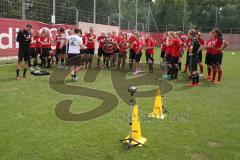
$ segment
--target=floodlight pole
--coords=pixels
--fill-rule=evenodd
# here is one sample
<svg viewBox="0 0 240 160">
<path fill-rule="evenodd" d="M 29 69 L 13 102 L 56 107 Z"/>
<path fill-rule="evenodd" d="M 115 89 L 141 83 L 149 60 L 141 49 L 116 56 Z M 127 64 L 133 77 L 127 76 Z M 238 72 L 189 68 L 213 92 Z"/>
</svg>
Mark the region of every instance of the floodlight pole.
<svg viewBox="0 0 240 160">
<path fill-rule="evenodd" d="M 93 18 L 93 23 L 96 24 L 96 0 L 94 0 L 94 5 Z"/>
</svg>

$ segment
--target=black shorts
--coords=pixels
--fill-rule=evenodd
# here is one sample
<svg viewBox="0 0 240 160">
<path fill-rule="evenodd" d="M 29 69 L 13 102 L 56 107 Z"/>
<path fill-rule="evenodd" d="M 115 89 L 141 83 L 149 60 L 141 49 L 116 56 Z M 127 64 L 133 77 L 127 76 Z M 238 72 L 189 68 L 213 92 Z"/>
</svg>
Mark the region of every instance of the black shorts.
<svg viewBox="0 0 240 160">
<path fill-rule="evenodd" d="M 149 56 L 146 50 L 145 54 L 146 62 L 148 62 L 149 58 Z"/>
<path fill-rule="evenodd" d="M 103 56 L 108 58 L 114 55 L 114 53 L 105 53 L 105 56 Z"/>
<path fill-rule="evenodd" d="M 80 54 L 74 54 L 68 53 L 68 58 L 66 64 L 68 66 L 80 66 L 81 64 L 81 58 Z"/>
<path fill-rule="evenodd" d="M 136 62 L 140 62 L 142 56 L 142 52 L 138 53 L 135 55 L 135 60 Z"/>
<path fill-rule="evenodd" d="M 202 61 L 202 52 L 201 50 L 198 54 L 198 63 L 201 63 Z"/>
<path fill-rule="evenodd" d="M 61 49 L 56 49 L 56 54 L 55 55 L 57 56 L 61 54 Z"/>
<path fill-rule="evenodd" d="M 116 49 L 114 52 L 114 54 L 118 54 L 119 53 L 119 49 Z"/>
<path fill-rule="evenodd" d="M 67 49 L 66 45 L 64 46 L 63 46 L 61 50 L 61 54 L 66 54 Z"/>
<path fill-rule="evenodd" d="M 205 59 L 205 64 L 210 65 L 212 64 L 212 54 L 208 54 L 207 52 Z"/>
<path fill-rule="evenodd" d="M 135 59 L 136 55 L 135 51 L 132 49 L 130 49 L 130 54 L 129 58 L 131 59 Z"/>
<path fill-rule="evenodd" d="M 223 54 L 221 53 L 219 54 L 213 54 L 212 57 L 212 64 L 217 65 L 223 64 L 222 63 Z"/>
<path fill-rule="evenodd" d="M 56 55 L 65 54 L 66 54 L 66 46 L 64 46 L 60 49 L 56 49 Z"/>
<path fill-rule="evenodd" d="M 179 57 L 173 57 L 172 55 L 171 59 L 171 63 L 172 65 L 180 63 L 179 62 Z"/>
<path fill-rule="evenodd" d="M 18 56 L 18 60 L 19 62 L 24 60 L 25 61 L 29 61 L 30 60 L 30 56 L 29 49 L 27 48 L 19 48 Z"/>
<path fill-rule="evenodd" d="M 172 58 L 171 54 L 166 54 L 166 62 L 169 64 L 171 64 L 171 56 Z"/>
<path fill-rule="evenodd" d="M 190 71 L 193 72 L 193 71 L 197 71 L 198 61 L 199 60 L 198 55 L 191 55 L 193 56 L 189 56 L 189 57 Z"/>
<path fill-rule="evenodd" d="M 87 49 L 87 54 L 92 55 L 94 55 L 95 49 Z"/>
<path fill-rule="evenodd" d="M 154 55 L 152 54 L 146 54 L 146 57 L 148 61 L 150 59 L 153 63 L 154 61 Z"/>
<path fill-rule="evenodd" d="M 85 49 L 80 49 L 80 55 L 82 55 L 87 54 L 87 50 Z"/>
<path fill-rule="evenodd" d="M 126 58 L 126 54 L 128 53 L 125 52 L 119 52 L 118 57 L 119 58 Z"/>
<path fill-rule="evenodd" d="M 104 52 L 103 48 L 98 48 L 98 57 L 106 56 L 104 54 Z"/>
<path fill-rule="evenodd" d="M 42 49 L 41 57 L 45 57 L 43 58 L 48 57 L 50 56 L 50 48 L 42 48 Z"/>
<path fill-rule="evenodd" d="M 36 48 L 36 55 L 43 53 L 42 52 L 42 48 Z"/>
<path fill-rule="evenodd" d="M 28 49 L 30 57 L 31 58 L 36 58 L 36 49 L 34 48 L 30 48 Z"/>
<path fill-rule="evenodd" d="M 165 51 L 161 51 L 161 58 L 164 58 L 165 56 Z"/>
</svg>

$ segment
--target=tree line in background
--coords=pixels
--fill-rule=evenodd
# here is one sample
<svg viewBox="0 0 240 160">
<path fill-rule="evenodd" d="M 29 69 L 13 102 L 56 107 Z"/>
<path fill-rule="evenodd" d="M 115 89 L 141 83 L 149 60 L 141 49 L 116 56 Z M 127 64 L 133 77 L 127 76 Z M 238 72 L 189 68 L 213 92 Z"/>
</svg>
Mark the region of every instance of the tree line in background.
<svg viewBox="0 0 240 160">
<path fill-rule="evenodd" d="M 240 5 L 239 0 L 155 0 L 155 3 L 152 3 L 152 0 L 138 0 L 138 21 L 141 23 L 146 23 L 148 17 L 149 5 L 150 4 L 153 15 L 158 27 L 161 28 L 161 26 L 196 27 L 204 28 L 217 26 L 224 29 L 235 28 L 240 28 L 240 22 L 238 19 L 240 15 Z M 89 21 L 91 21 L 93 16 L 94 0 L 56 0 L 56 15 L 59 14 L 58 18 L 62 22 L 69 23 L 68 21 L 70 17 L 72 23 L 75 23 L 75 10 L 78 9 L 80 14 L 84 15 L 83 19 L 88 16 Z M 52 0 L 32 0 L 32 4 L 31 13 L 27 15 L 27 19 L 38 20 L 49 23 L 51 22 L 52 6 Z M 119 0 L 96 0 L 97 23 L 101 23 L 101 19 L 106 20 L 109 16 L 117 22 L 119 13 L 118 4 Z M 0 5 L 1 10 L 0 13 L 0 17 L 15 18 L 21 18 L 21 0 L 1 0 Z M 135 16 L 136 0 L 121 0 L 121 21 L 135 21 Z M 151 30 L 155 30 L 156 28 L 153 23 L 153 19 L 150 19 L 151 26 Z M 31 0 L 27 0 L 28 3 Z"/>
</svg>

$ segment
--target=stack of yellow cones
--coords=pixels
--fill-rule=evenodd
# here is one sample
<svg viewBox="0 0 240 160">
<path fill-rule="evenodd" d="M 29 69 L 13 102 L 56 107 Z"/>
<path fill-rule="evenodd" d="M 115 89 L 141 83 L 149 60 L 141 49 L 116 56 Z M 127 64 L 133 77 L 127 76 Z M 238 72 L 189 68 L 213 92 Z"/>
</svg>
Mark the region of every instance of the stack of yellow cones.
<svg viewBox="0 0 240 160">
<path fill-rule="evenodd" d="M 167 115 L 163 113 L 163 102 L 162 97 L 160 93 L 160 89 L 158 89 L 157 92 L 153 108 L 153 112 L 148 115 L 148 117 L 160 119 L 164 119 L 166 116 Z"/>
<path fill-rule="evenodd" d="M 135 145 L 142 146 L 141 144 L 145 144 L 147 140 L 146 138 L 142 137 L 141 133 L 140 120 L 139 121 L 138 107 L 136 104 L 133 109 L 132 116 L 132 130 L 129 132 L 132 132 L 128 135 L 123 142 L 124 143 L 128 144 L 129 142 L 128 138 L 132 138 L 134 140 L 131 143 L 131 145 Z M 130 137 L 130 134 L 131 134 L 132 137 Z M 138 142 L 140 143 L 137 143 Z"/>
</svg>

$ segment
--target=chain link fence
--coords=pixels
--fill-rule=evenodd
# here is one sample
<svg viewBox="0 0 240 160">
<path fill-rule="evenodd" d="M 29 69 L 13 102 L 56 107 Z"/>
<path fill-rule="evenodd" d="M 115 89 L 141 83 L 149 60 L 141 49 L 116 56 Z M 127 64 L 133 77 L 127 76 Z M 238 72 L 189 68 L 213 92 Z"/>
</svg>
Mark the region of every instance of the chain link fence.
<svg viewBox="0 0 240 160">
<path fill-rule="evenodd" d="M 216 26 L 220 27 L 224 33 L 233 34 L 240 34 L 240 23 L 238 23 L 238 18 L 240 15 L 239 11 L 231 10 L 231 6 L 217 8 L 217 9 L 208 7 L 202 8 L 197 12 L 191 13 L 187 10 L 191 7 L 191 3 L 185 4 L 185 0 L 178 4 L 167 3 L 152 5 L 154 4 L 147 3 L 138 8 L 138 13 L 137 28 L 139 31 L 162 32 L 173 30 L 174 31 L 181 31 L 186 32 L 188 29 L 195 28 L 203 32 L 209 32 Z M 117 26 L 124 30 L 131 30 L 136 29 L 136 5 L 134 0 L 130 3 L 126 0 L 117 1 L 119 0 L 112 1 L 115 3 L 109 3 L 105 0 L 96 0 L 96 13 L 94 10 L 94 0 L 85 1 L 83 0 L 79 1 L 79 4 L 64 4 L 59 2 L 62 0 L 56 0 L 55 18 L 57 23 L 64 24 L 70 24 L 75 25 L 77 21 L 93 23 L 94 21 L 94 13 L 96 14 L 96 23 L 101 24 Z M 8 18 L 21 19 L 40 21 L 46 23 L 51 23 L 51 17 L 53 14 L 53 1 L 41 0 L 0 0 L 0 17 Z M 121 2 L 121 15 L 119 19 L 119 2 Z M 225 24 L 226 17 L 233 20 L 229 23 Z M 173 15 L 170 13 L 177 9 L 179 10 Z M 104 7 L 98 7 L 104 3 L 105 3 Z M 153 21 L 157 18 L 157 22 Z M 126 9 L 128 14 L 126 16 Z M 190 20 L 191 24 L 188 24 Z"/>
</svg>

